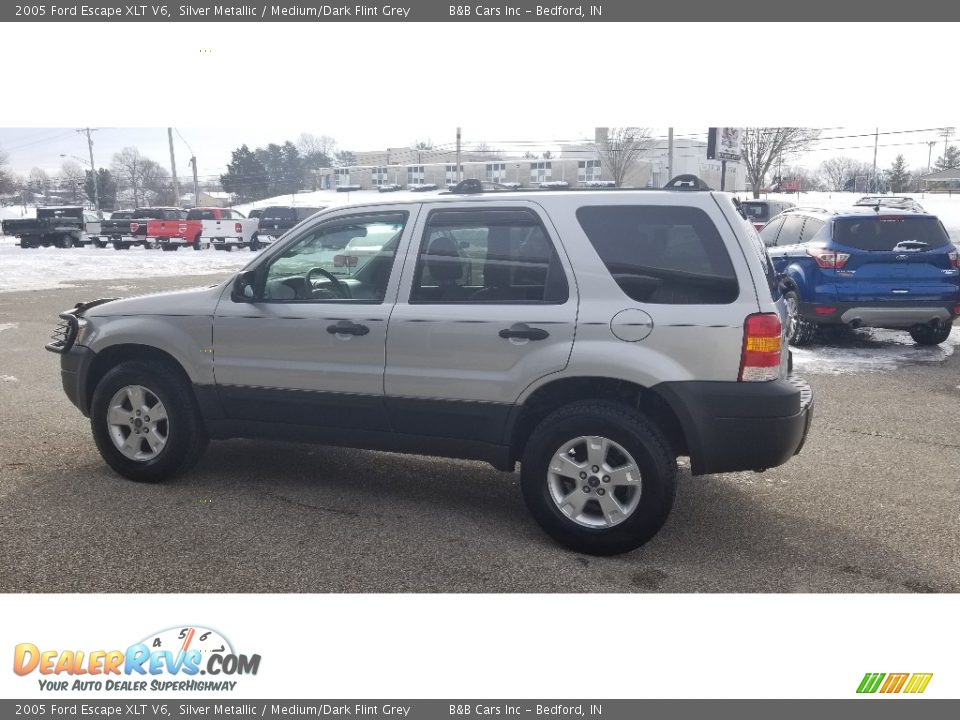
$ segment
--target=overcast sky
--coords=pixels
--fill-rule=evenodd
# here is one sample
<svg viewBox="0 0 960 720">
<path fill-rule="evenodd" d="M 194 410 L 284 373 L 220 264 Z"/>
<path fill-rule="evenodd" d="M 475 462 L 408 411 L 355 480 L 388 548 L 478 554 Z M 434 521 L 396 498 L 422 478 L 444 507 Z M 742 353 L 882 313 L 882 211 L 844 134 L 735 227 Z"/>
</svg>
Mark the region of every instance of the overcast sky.
<svg viewBox="0 0 960 720">
<path fill-rule="evenodd" d="M 232 150 L 244 143 L 252 148 L 274 142 L 295 141 L 302 132 L 333 136 L 341 149 L 363 151 L 406 146 L 417 140 L 430 139 L 436 144 L 453 146 L 456 128 L 408 126 L 393 124 L 334 128 L 287 127 L 242 129 L 238 128 L 178 128 L 174 134 L 178 176 L 185 177 L 191 173 L 188 162 L 192 149 L 198 159 L 198 169 L 201 179 L 215 179 L 224 171 Z M 8 156 L 9 164 L 15 172 L 25 174 L 34 166 L 56 173 L 64 159 L 60 155 L 73 156 L 86 165 L 88 156 L 85 136 L 70 128 L 0 128 L 0 147 Z M 463 128 L 463 144 L 485 142 L 493 148 L 519 152 L 544 150 L 563 142 L 592 138 L 592 127 L 523 128 L 513 125 L 488 125 L 475 128 Z M 926 170 L 930 141 L 936 141 L 932 155 L 933 162 L 943 153 L 943 139 L 931 122 L 908 127 L 880 128 L 878 166 L 886 169 L 898 153 L 903 153 L 911 169 Z M 136 146 L 142 153 L 169 168 L 169 153 L 166 128 L 101 128 L 93 133 L 95 160 L 98 166 L 109 167 L 112 155 L 126 146 Z M 823 128 L 818 146 L 798 163 L 814 168 L 827 158 L 843 155 L 869 162 L 873 159 L 873 128 L 855 127 Z M 705 137 L 705 128 L 678 128 L 674 129 L 680 143 L 682 137 Z M 666 128 L 652 128 L 655 135 L 666 135 Z"/>
</svg>

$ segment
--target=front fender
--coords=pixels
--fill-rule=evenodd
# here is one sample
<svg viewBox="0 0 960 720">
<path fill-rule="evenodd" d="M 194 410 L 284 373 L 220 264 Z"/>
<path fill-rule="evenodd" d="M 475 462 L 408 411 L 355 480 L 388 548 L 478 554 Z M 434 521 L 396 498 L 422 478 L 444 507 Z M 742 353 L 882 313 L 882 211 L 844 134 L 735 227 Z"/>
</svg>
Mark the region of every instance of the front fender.
<svg viewBox="0 0 960 720">
<path fill-rule="evenodd" d="M 86 330 L 78 342 L 99 354 L 111 347 L 122 345 L 137 345 L 158 349 L 172 356 L 181 366 L 193 384 L 210 385 L 214 384 L 212 336 L 212 316 L 159 316 L 101 316 L 89 318 Z"/>
</svg>

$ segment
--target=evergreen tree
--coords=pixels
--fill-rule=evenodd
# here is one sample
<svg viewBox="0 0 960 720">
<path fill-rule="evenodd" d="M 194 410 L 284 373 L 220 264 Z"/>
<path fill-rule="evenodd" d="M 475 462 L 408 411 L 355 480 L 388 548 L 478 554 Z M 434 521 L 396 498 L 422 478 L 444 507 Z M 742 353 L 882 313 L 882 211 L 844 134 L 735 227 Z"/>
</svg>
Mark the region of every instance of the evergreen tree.
<svg viewBox="0 0 960 720">
<path fill-rule="evenodd" d="M 911 181 L 911 175 L 903 155 L 899 154 L 895 159 L 888 173 L 888 180 L 891 190 L 896 193 L 904 191 Z"/>
<path fill-rule="evenodd" d="M 107 169 L 101 167 L 97 172 L 98 187 L 96 188 L 99 194 L 100 210 L 113 211 L 116 207 L 117 183 L 111 172 Z M 84 186 L 87 197 L 92 201 L 96 197 L 93 179 L 93 174 L 90 170 L 86 170 Z"/>
<path fill-rule="evenodd" d="M 952 146 L 947 147 L 944 155 L 938 158 L 936 162 L 936 168 L 939 170 L 960 168 L 960 149 L 956 146 L 950 145 Z"/>
<path fill-rule="evenodd" d="M 266 168 L 261 160 L 257 155 L 258 151 L 251 151 L 248 146 L 244 144 L 232 152 L 231 162 L 227 165 L 227 172 L 220 176 L 221 183 L 225 191 L 236 195 L 239 202 L 245 202 L 259 199 L 270 196 L 269 180 Z"/>
</svg>

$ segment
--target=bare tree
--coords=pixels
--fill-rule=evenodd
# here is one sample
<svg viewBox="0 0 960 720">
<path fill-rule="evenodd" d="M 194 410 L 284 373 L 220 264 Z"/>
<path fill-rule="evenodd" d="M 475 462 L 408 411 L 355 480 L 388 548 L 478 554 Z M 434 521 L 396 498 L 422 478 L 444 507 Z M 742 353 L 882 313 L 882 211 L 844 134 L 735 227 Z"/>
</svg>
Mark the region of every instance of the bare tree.
<svg viewBox="0 0 960 720">
<path fill-rule="evenodd" d="M 332 159 L 337 151 L 337 145 L 335 140 L 331 137 L 326 135 L 316 136 L 309 133 L 302 133 L 297 141 L 296 145 L 301 155 L 306 156 L 317 154 Z"/>
<path fill-rule="evenodd" d="M 143 166 L 144 158 L 137 148 L 128 146 L 118 153 L 114 154 L 112 162 L 112 170 L 119 183 L 124 189 L 129 188 L 133 190 L 134 207 L 140 207 L 140 191 L 142 186 Z"/>
<path fill-rule="evenodd" d="M 61 165 L 60 173 L 66 185 L 71 188 L 73 197 L 73 202 L 78 202 L 79 196 L 85 184 L 86 174 L 83 168 L 77 162 L 70 160 L 65 160 Z"/>
<path fill-rule="evenodd" d="M 15 182 L 13 176 L 7 168 L 8 158 L 7 154 L 0 148 L 0 194 L 11 193 L 15 190 Z"/>
<path fill-rule="evenodd" d="M 798 154 L 810 149 L 819 136 L 819 130 L 808 128 L 786 127 L 760 127 L 758 128 L 746 128 L 743 146 L 743 160 L 746 166 L 747 176 L 751 183 L 754 198 L 759 198 L 761 189 L 768 173 L 775 162 L 782 164 Z"/>
<path fill-rule="evenodd" d="M 28 177 L 28 182 L 27 186 L 30 191 L 42 195 L 46 195 L 49 189 L 50 183 L 48 174 L 42 169 L 38 167 L 33 167 L 30 171 Z"/>
<path fill-rule="evenodd" d="M 168 171 L 154 160 L 144 157 L 141 162 L 140 183 L 143 190 L 143 198 L 145 202 L 159 202 L 165 204 L 177 204 L 173 197 L 171 177 Z"/>
<path fill-rule="evenodd" d="M 821 173 L 827 184 L 829 190 L 839 192 L 845 190 L 858 164 L 857 161 L 847 157 L 839 156 L 824 161 L 820 166 Z"/>
<path fill-rule="evenodd" d="M 652 147 L 654 143 L 651 137 L 649 129 L 638 127 L 620 127 L 618 128 L 608 128 L 598 139 L 596 146 L 596 153 L 602 167 L 609 171 L 616 186 L 620 187 L 630 172 Z"/>
</svg>

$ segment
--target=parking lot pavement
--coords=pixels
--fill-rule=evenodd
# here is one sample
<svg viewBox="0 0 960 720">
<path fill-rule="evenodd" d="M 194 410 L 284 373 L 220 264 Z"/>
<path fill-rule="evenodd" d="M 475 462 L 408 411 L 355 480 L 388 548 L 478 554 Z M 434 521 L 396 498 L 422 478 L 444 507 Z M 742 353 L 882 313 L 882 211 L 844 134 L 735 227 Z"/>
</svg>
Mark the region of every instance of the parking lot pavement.
<svg viewBox="0 0 960 720">
<path fill-rule="evenodd" d="M 786 466 L 765 472 L 698 477 L 682 472 L 675 509 L 661 533 L 644 548 L 616 558 L 591 558 L 560 548 L 539 530 L 524 508 L 517 477 L 478 463 L 255 441 L 215 442 L 192 473 L 167 485 L 141 485 L 119 478 L 104 465 L 94 447 L 87 422 L 61 392 L 58 357 L 41 350 L 61 310 L 81 299 L 211 284 L 214 277 L 99 282 L 76 288 L 0 294 L 0 592 L 259 592 L 396 591 L 581 592 L 585 591 L 744 592 L 960 592 L 960 352 L 921 350 L 902 337 L 858 334 L 838 348 L 810 348 L 797 355 L 797 368 L 809 378 L 817 397 L 814 424 L 805 450 Z"/>
</svg>

